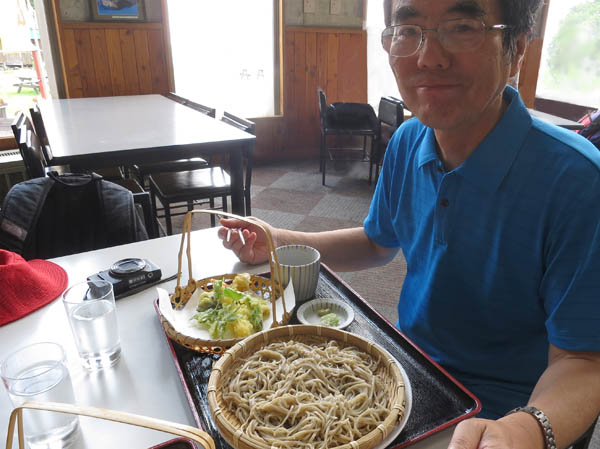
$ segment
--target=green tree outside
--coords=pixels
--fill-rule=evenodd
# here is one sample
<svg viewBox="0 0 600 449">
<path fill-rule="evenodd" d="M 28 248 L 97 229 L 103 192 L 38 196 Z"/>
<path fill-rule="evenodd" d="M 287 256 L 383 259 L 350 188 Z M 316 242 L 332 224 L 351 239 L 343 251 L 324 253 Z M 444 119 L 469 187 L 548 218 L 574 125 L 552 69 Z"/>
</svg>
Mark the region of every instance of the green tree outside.
<svg viewBox="0 0 600 449">
<path fill-rule="evenodd" d="M 561 92 L 561 96 L 567 95 L 579 98 L 587 98 L 588 103 L 583 104 L 598 107 L 600 102 L 600 0 L 590 0 L 572 8 L 562 21 L 558 30 L 548 49 L 548 71 L 543 75 L 541 80 L 545 88 Z"/>
</svg>

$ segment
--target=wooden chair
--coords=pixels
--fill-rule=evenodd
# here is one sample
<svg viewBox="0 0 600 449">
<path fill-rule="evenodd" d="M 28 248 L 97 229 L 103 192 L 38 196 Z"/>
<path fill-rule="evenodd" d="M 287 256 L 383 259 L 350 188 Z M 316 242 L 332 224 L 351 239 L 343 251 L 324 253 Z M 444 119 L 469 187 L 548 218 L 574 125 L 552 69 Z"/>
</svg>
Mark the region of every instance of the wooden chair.
<svg viewBox="0 0 600 449">
<path fill-rule="evenodd" d="M 372 180 L 372 170 L 375 166 L 375 179 L 378 179 L 379 171 L 389 141 L 396 130 L 400 126 L 404 120 L 404 110 L 406 106 L 402 100 L 389 96 L 380 98 L 378 110 L 378 118 L 380 127 L 380 131 L 375 148 L 370 159 L 369 176 L 369 184 Z"/>
<path fill-rule="evenodd" d="M 146 179 L 150 174 L 165 172 L 187 171 L 207 167 L 209 164 L 205 159 L 198 157 L 193 158 L 183 159 L 172 161 L 140 164 L 136 164 L 131 167 L 132 171 L 141 185 L 146 187 Z M 170 99 L 200 112 L 213 118 L 216 118 L 216 110 L 204 105 L 190 101 L 173 93 L 170 93 L 165 96 Z"/>
<path fill-rule="evenodd" d="M 219 166 L 209 166 L 198 169 L 186 171 L 156 173 L 149 176 L 151 196 L 154 210 L 158 211 L 156 200 L 157 196 L 164 209 L 164 215 L 157 214 L 157 218 L 165 218 L 167 235 L 171 235 L 173 231 L 171 220 L 173 216 L 185 214 L 196 206 L 207 204 L 211 209 L 215 209 L 215 198 L 221 198 L 222 205 L 221 209 L 226 212 L 228 206 L 227 197 L 231 195 L 231 183 L 230 176 L 224 168 Z M 245 211 L 247 215 L 251 213 L 250 191 L 252 168 L 252 150 L 246 150 L 243 155 L 245 173 L 244 184 Z M 255 123 L 226 112 L 223 116 L 222 121 L 250 133 L 255 134 Z M 172 210 L 177 203 L 185 203 L 186 211 L 173 213 Z M 215 217 L 211 214 L 211 226 L 215 227 Z"/>
<path fill-rule="evenodd" d="M 334 121 L 328 111 L 328 106 L 325 92 L 319 86 L 317 90 L 320 121 L 320 130 L 321 134 L 320 145 L 320 169 L 322 173 L 322 184 L 325 185 L 327 165 L 327 160 L 360 161 L 369 161 L 369 155 L 367 155 L 367 138 L 371 137 L 371 153 L 376 146 L 376 143 L 379 133 L 377 118 L 374 112 L 370 106 L 365 104 L 363 109 L 370 112 L 368 117 L 364 115 L 356 117 L 356 120 L 346 122 L 338 121 Z M 363 136 L 363 143 L 362 147 L 328 147 L 327 141 L 329 136 Z"/>
<path fill-rule="evenodd" d="M 51 160 L 51 149 L 45 127 L 43 121 L 42 115 L 38 105 L 37 104 L 29 110 L 35 131 L 42 145 L 42 151 L 47 162 Z M 60 169 L 63 172 L 77 172 L 84 173 L 92 171 L 100 175 L 107 180 L 114 181 L 125 178 L 120 167 L 98 168 L 72 166 L 70 168 L 65 166 Z"/>
</svg>

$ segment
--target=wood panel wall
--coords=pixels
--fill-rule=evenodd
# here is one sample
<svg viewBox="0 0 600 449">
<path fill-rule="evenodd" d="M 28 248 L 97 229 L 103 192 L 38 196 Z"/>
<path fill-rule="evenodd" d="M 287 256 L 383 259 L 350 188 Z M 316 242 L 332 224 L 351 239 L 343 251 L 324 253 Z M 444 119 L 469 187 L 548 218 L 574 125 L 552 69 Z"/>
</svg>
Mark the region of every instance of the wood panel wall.
<svg viewBox="0 0 600 449">
<path fill-rule="evenodd" d="M 326 93 L 328 103 L 339 101 L 358 102 L 367 102 L 367 75 L 366 30 L 319 28 L 288 27 L 284 30 L 283 53 L 284 115 L 284 149 L 288 156 L 295 156 L 299 154 L 317 157 L 319 145 L 319 117 L 316 87 L 320 86 Z M 276 132 L 272 134 L 277 136 L 282 133 Z"/>
<path fill-rule="evenodd" d="M 58 36 L 62 70 L 67 98 L 146 94 L 154 93 L 159 94 L 168 93 L 172 88 L 172 75 L 170 67 L 170 49 L 167 31 L 162 23 L 122 23 L 61 21 L 58 0 L 54 0 L 54 18 Z"/>
</svg>

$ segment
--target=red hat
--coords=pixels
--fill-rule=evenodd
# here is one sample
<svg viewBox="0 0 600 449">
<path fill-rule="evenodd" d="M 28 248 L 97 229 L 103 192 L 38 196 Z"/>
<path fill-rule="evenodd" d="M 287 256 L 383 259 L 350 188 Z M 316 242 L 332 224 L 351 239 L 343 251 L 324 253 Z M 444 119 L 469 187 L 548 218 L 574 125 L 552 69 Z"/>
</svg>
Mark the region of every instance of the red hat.
<svg viewBox="0 0 600 449">
<path fill-rule="evenodd" d="M 39 259 L 27 261 L 16 253 L 0 249 L 0 326 L 12 322 L 42 307 L 58 297 L 67 287 L 68 280 L 67 273 L 59 266 L 51 262 Z"/>
</svg>

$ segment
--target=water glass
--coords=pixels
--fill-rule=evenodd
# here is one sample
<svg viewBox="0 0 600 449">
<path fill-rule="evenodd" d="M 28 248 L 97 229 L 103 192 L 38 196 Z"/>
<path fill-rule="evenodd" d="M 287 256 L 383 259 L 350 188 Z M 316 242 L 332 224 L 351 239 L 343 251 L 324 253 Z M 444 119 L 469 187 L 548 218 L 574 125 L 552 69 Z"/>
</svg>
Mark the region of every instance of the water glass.
<svg viewBox="0 0 600 449">
<path fill-rule="evenodd" d="M 292 281 L 296 303 L 299 304 L 313 297 L 315 293 L 319 277 L 320 265 L 320 253 L 314 248 L 304 245 L 288 245 L 276 248 L 276 255 L 281 268 L 282 280 L 283 286 L 286 287 L 290 280 Z"/>
<path fill-rule="evenodd" d="M 63 302 L 82 363 L 85 368 L 92 370 L 107 368 L 115 364 L 120 357 L 121 349 L 113 288 L 112 284 L 103 280 L 89 280 L 69 287 L 63 294 Z"/>
<path fill-rule="evenodd" d="M 63 348 L 58 344 L 50 342 L 41 342 L 24 347 L 9 355 L 2 363 L 0 370 L 1 377 L 14 407 L 30 401 L 40 401 L 74 403 L 74 394 Z M 26 409 L 23 413 L 24 431 L 27 442 L 31 449 L 66 447 L 75 441 L 79 421 L 77 415 Z"/>
</svg>

